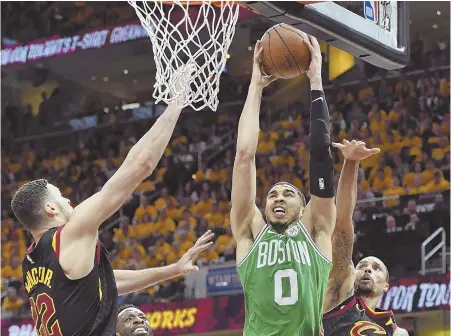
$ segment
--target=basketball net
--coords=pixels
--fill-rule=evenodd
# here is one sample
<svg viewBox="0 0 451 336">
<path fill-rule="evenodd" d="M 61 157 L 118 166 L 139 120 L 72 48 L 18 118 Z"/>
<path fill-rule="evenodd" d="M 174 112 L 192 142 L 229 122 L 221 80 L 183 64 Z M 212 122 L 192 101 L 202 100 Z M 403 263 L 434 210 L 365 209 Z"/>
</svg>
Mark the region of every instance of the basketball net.
<svg viewBox="0 0 451 336">
<path fill-rule="evenodd" d="M 156 76 L 153 95 L 157 103 L 163 101 L 168 104 L 174 102 L 181 107 L 191 106 L 194 110 L 199 110 L 209 107 L 215 111 L 219 102 L 218 97 L 220 77 L 225 67 L 227 53 L 234 35 L 240 7 L 232 1 L 175 1 L 128 1 L 135 11 L 151 40 L 156 67 Z M 176 87 L 175 83 L 181 75 L 180 70 L 188 65 L 196 67 L 189 88 Z"/>
</svg>

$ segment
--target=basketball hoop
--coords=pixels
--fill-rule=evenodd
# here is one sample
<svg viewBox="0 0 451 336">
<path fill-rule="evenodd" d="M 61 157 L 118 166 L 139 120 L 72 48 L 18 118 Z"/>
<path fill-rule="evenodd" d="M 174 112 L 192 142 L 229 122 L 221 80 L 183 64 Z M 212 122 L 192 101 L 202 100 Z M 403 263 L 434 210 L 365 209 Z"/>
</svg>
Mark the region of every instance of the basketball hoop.
<svg viewBox="0 0 451 336">
<path fill-rule="evenodd" d="M 153 95 L 157 103 L 163 101 L 168 104 L 175 102 L 181 107 L 191 106 L 195 111 L 208 107 L 215 111 L 218 105 L 219 80 L 226 64 L 226 56 L 235 32 L 235 27 L 239 12 L 239 5 L 231 1 L 175 1 L 128 1 L 135 11 L 151 40 L 156 67 L 156 76 Z M 195 71 L 193 75 L 189 92 L 174 85 L 180 75 L 177 69 L 187 65 L 195 65 Z"/>
</svg>

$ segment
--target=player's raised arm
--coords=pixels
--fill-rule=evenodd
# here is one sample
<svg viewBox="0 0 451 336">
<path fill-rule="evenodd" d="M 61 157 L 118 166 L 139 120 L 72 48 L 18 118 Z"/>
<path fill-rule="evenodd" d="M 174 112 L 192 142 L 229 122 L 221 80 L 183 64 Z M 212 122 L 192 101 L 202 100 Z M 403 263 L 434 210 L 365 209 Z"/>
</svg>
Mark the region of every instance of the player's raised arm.
<svg viewBox="0 0 451 336">
<path fill-rule="evenodd" d="M 345 300 L 352 294 L 354 285 L 354 269 L 352 261 L 352 256 L 354 240 L 354 229 L 352 219 L 357 199 L 357 187 L 359 162 L 368 157 L 379 152 L 379 149 L 366 149 L 365 143 L 361 142 L 344 140 L 342 144 L 336 143 L 332 143 L 333 146 L 339 148 L 342 152 L 345 159 L 344 163 L 340 176 L 336 198 L 336 204 L 337 212 L 335 229 L 332 238 L 332 260 L 333 266 L 330 273 L 324 301 L 324 311 L 328 311 Z"/>
<path fill-rule="evenodd" d="M 247 97 L 238 125 L 237 145 L 233 171 L 231 200 L 232 204 L 231 215 L 231 223 L 233 235 L 238 244 L 243 237 L 248 238 L 256 237 L 263 226 L 262 216 L 256 207 L 255 203 L 256 193 L 256 173 L 255 156 L 257 148 L 260 128 L 259 127 L 259 115 L 263 88 L 272 82 L 276 78 L 263 76 L 260 67 L 260 59 L 263 50 L 259 40 L 255 47 L 254 54 L 252 78 Z M 254 214 L 260 215 L 261 221 L 253 221 Z M 258 222 L 258 224 L 252 225 L 253 222 Z"/>
<path fill-rule="evenodd" d="M 123 163 L 117 171 L 104 186 L 101 190 L 77 206 L 72 212 L 69 220 L 61 231 L 60 238 L 60 249 L 59 260 L 67 276 L 71 278 L 79 278 L 88 274 L 93 267 L 95 250 L 98 238 L 98 227 L 108 218 L 117 211 L 141 182 L 150 175 L 158 163 L 169 141 L 181 112 L 181 108 L 172 103 L 159 118 L 152 127 L 131 149 Z M 191 76 L 192 68 L 185 68 L 176 85 L 182 88 L 187 87 Z"/>
<path fill-rule="evenodd" d="M 303 217 L 308 217 L 308 225 L 314 240 L 325 256 L 330 260 L 332 256 L 331 245 L 331 239 L 335 224 L 336 217 L 334 175 L 334 170 L 333 161 L 330 149 L 330 129 L 329 114 L 325 96 L 323 91 L 321 75 L 322 58 L 319 44 L 315 37 L 310 36 L 304 41 L 309 48 L 311 53 L 311 62 L 306 74 L 310 78 L 311 94 L 310 129 L 309 139 L 310 151 L 310 163 L 309 167 L 310 189 L 311 199 L 306 209 Z"/>
</svg>

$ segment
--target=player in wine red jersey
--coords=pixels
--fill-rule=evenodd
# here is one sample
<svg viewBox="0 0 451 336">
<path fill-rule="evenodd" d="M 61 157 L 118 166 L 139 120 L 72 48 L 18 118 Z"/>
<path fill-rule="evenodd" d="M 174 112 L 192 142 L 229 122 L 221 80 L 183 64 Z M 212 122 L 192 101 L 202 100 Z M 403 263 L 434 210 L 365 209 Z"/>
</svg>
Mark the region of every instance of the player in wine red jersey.
<svg viewBox="0 0 451 336">
<path fill-rule="evenodd" d="M 208 241 L 214 236 L 209 232 L 205 233 L 190 250 L 175 264 L 159 268 L 135 271 L 121 270 L 113 271 L 106 251 L 99 243 L 98 228 L 107 219 L 118 210 L 140 183 L 151 174 L 158 163 L 168 143 L 181 111 L 177 104 L 171 104 L 146 134 L 131 149 L 122 165 L 101 190 L 74 208 L 70 206 L 70 201 L 62 196 L 58 188 L 43 179 L 26 183 L 16 193 L 12 200 L 11 207 L 18 220 L 29 229 L 35 242 L 27 251 L 23 264 L 23 278 L 25 288 L 28 294 L 32 315 L 38 335 L 69 336 L 109 336 L 114 335 L 117 316 L 117 295 L 141 290 L 157 282 L 198 270 L 192 262 L 200 252 L 212 245 Z M 191 76 L 191 69 L 184 71 L 175 84 L 186 88 Z"/>
<path fill-rule="evenodd" d="M 405 330 L 397 326 L 392 311 L 383 311 L 376 308 L 379 299 L 389 287 L 389 276 L 388 269 L 381 260 L 375 257 L 368 257 L 361 260 L 354 269 L 352 255 L 354 240 L 354 229 L 352 221 L 352 217 L 356 203 L 357 187 L 357 180 L 359 161 L 365 158 L 366 154 L 362 147 L 362 152 L 357 151 L 352 155 L 353 160 L 345 160 L 340 177 L 336 200 L 337 212 L 337 217 L 335 229 L 332 239 L 332 261 L 333 265 L 329 278 L 324 299 L 324 311 L 323 322 L 324 336 L 369 335 L 408 335 Z M 344 143 L 340 145 L 343 155 L 347 157 L 346 139 Z"/>
</svg>

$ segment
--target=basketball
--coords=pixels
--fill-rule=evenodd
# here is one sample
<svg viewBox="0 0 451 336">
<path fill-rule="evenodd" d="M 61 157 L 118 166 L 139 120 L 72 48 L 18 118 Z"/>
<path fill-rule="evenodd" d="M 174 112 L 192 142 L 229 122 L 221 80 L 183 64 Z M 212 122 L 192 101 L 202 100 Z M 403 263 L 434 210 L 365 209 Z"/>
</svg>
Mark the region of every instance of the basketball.
<svg viewBox="0 0 451 336">
<path fill-rule="evenodd" d="M 267 74 L 273 75 L 279 78 L 285 79 L 289 79 L 297 77 L 303 74 L 309 67 L 311 58 L 310 51 L 307 46 L 303 41 L 307 34 L 289 25 L 281 23 L 272 27 L 263 35 L 261 43 L 263 50 L 262 61 L 263 71 Z"/>
</svg>

